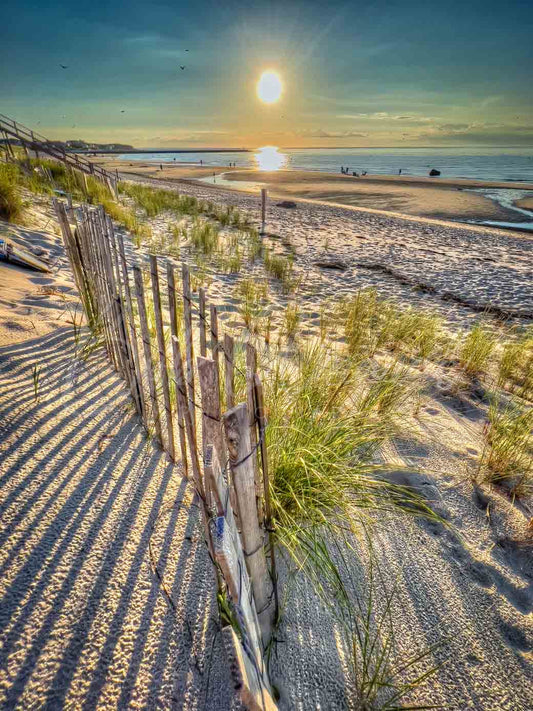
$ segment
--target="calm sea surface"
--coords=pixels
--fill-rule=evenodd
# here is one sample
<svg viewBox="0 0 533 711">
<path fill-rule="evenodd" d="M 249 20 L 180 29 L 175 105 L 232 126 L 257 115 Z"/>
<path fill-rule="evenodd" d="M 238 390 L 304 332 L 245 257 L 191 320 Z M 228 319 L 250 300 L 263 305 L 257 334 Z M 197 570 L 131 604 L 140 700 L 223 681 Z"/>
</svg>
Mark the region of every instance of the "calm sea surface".
<svg viewBox="0 0 533 711">
<path fill-rule="evenodd" d="M 238 167 L 268 170 L 287 169 L 317 170 L 327 172 L 340 172 L 341 165 L 359 173 L 366 171 L 370 174 L 398 174 L 400 169 L 404 175 L 426 176 L 431 168 L 440 169 L 442 177 L 466 178 L 501 181 L 533 182 L 533 148 L 482 148 L 478 149 L 440 148 L 418 148 L 394 149 L 390 148 L 316 149 L 281 149 L 271 145 L 245 153 L 200 152 L 194 153 L 165 153 L 151 152 L 132 154 L 121 154 L 121 158 L 132 161 L 153 161 L 163 163 L 170 162 L 211 165 L 221 168 L 235 162 Z"/>
</svg>

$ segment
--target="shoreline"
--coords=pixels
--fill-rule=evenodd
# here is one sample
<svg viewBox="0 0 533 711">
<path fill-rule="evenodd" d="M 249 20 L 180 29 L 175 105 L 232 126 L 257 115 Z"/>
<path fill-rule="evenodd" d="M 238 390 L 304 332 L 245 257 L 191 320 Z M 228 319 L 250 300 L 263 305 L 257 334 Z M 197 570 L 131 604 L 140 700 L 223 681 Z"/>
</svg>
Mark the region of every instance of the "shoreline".
<svg viewBox="0 0 533 711">
<path fill-rule="evenodd" d="M 388 213 L 450 221 L 463 224 L 504 223 L 493 227 L 530 232 L 529 221 L 519 209 L 529 210 L 533 204 L 533 183 L 505 183 L 497 181 L 386 175 L 369 175 L 358 178 L 352 176 L 315 171 L 286 170 L 272 171 L 187 164 L 120 161 L 110 159 L 101 162 L 108 169 L 116 170 L 126 180 L 129 176 L 178 183 L 187 182 L 257 195 L 262 187 L 267 188 L 270 198 L 284 200 L 306 200 L 362 209 L 384 211 Z M 501 204 L 489 196 L 483 195 L 480 191 L 509 190 L 531 191 L 531 196 L 520 197 L 515 209 Z M 530 222 L 533 230 L 533 211 Z"/>
</svg>

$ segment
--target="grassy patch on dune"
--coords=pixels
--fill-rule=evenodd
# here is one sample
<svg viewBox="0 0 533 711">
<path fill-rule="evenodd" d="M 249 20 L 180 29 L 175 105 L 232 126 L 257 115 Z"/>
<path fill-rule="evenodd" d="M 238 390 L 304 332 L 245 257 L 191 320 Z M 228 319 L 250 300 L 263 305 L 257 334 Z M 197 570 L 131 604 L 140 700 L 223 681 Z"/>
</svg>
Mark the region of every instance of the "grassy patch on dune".
<svg viewBox="0 0 533 711">
<path fill-rule="evenodd" d="M 511 402 L 503 406 L 495 399 L 489 408 L 488 419 L 484 431 L 485 446 L 480 459 L 480 470 L 485 481 L 505 486 L 515 496 L 521 497 L 533 493 L 533 409 L 523 407 L 515 402 Z"/>
<path fill-rule="evenodd" d="M 17 188 L 19 178 L 17 165 L 0 164 L 0 217 L 9 221 L 15 222 L 22 217 L 23 206 L 19 191 Z"/>
</svg>

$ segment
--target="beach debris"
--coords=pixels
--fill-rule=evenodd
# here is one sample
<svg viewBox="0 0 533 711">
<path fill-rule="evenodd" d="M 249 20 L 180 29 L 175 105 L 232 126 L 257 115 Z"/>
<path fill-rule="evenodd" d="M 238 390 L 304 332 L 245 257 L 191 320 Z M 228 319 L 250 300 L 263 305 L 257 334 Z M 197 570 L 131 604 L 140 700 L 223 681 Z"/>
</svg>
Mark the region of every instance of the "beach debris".
<svg viewBox="0 0 533 711">
<path fill-rule="evenodd" d="M 314 261 L 315 266 L 322 268 L 343 271 L 348 268 L 348 264 L 340 258 L 332 257 L 334 258 L 320 259 Z"/>
<path fill-rule="evenodd" d="M 294 201 L 284 200 L 276 204 L 277 207 L 280 207 L 289 209 L 293 209 L 297 207 L 297 205 Z"/>
<path fill-rule="evenodd" d="M 430 170 L 429 175 L 431 177 L 440 176 L 442 172 L 434 168 Z"/>
<path fill-rule="evenodd" d="M 0 259 L 20 266 L 27 267 L 43 272 L 49 272 L 50 270 L 48 266 L 41 260 L 29 252 L 22 249 L 14 245 L 13 243 L 3 239 L 0 239 Z"/>
</svg>

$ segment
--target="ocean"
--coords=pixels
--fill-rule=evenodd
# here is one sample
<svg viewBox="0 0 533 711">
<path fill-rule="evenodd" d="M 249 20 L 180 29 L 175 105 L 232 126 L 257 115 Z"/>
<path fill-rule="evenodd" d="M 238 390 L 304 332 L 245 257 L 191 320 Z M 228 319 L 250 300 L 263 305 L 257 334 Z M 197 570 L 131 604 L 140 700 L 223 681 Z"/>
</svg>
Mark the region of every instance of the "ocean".
<svg viewBox="0 0 533 711">
<path fill-rule="evenodd" d="M 402 175 L 427 176 L 432 167 L 442 172 L 440 177 L 465 178 L 499 181 L 533 182 L 533 148 L 400 148 L 284 149 L 271 146 L 266 146 L 250 152 L 228 152 L 160 153 L 156 150 L 133 154 L 121 154 L 120 159 L 135 161 L 173 162 L 210 165 L 222 168 L 234 162 L 237 167 L 270 170 L 282 169 L 295 170 L 315 170 L 333 173 L 340 172 L 341 166 L 360 173 L 366 171 L 370 174 L 397 175 L 401 169 Z"/>
</svg>

